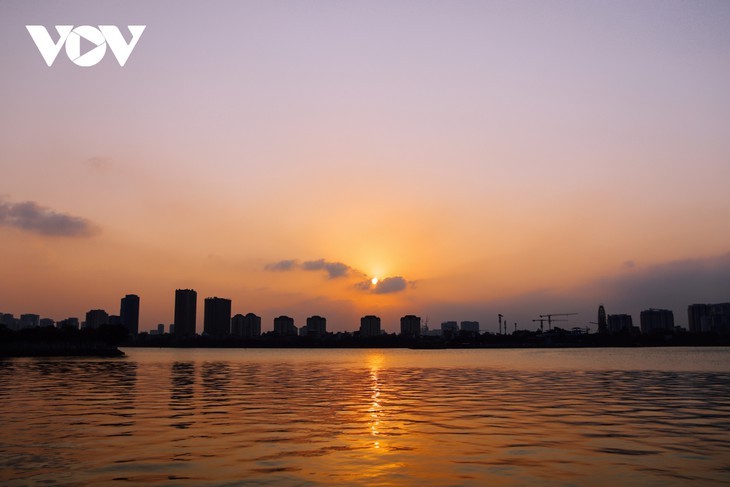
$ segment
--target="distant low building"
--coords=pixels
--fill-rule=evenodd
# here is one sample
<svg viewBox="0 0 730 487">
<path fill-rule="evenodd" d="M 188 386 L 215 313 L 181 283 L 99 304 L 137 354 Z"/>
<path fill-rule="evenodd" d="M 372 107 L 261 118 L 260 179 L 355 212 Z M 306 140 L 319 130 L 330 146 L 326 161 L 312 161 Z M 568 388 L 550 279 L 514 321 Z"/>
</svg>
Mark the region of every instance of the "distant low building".
<svg viewBox="0 0 730 487">
<path fill-rule="evenodd" d="M 442 335 L 447 338 L 453 337 L 458 334 L 459 327 L 457 321 L 445 321 L 447 322 L 442 322 L 440 327 Z"/>
<path fill-rule="evenodd" d="M 480 331 L 480 323 L 477 321 L 461 321 L 460 326 L 460 330 L 466 332 L 474 333 L 478 334 Z"/>
<path fill-rule="evenodd" d="M 39 326 L 44 328 L 47 327 L 55 327 L 55 322 L 53 319 L 47 318 L 41 318 L 39 322 Z"/>
<path fill-rule="evenodd" d="M 32 314 L 20 314 L 20 328 L 35 328 L 40 326 L 40 316 L 36 314 Z"/>
<path fill-rule="evenodd" d="M 88 329 L 93 329 L 98 328 L 101 326 L 109 324 L 109 315 L 105 310 L 97 309 L 95 310 L 91 310 L 86 313 L 86 317 L 85 326 Z"/>
<path fill-rule="evenodd" d="M 15 319 L 14 315 L 9 313 L 0 313 L 0 324 L 5 325 L 8 329 L 13 330 L 17 330 L 19 325 L 17 324 L 19 323 L 17 319 Z"/>
<path fill-rule="evenodd" d="M 57 327 L 61 329 L 74 330 L 78 330 L 80 326 L 79 319 L 75 317 L 70 317 L 57 322 Z"/>
</svg>

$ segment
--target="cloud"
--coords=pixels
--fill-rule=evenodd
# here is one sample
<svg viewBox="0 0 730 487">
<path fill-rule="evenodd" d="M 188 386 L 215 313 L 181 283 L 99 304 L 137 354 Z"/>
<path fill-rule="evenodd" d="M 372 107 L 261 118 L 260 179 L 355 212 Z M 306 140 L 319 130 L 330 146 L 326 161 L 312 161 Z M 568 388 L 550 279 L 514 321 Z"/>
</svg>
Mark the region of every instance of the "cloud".
<svg viewBox="0 0 730 487">
<path fill-rule="evenodd" d="M 290 260 L 282 260 L 278 262 L 273 263 L 265 265 L 265 269 L 271 271 L 288 271 L 293 270 L 296 266 L 297 262 L 294 258 Z"/>
<path fill-rule="evenodd" d="M 400 276 L 393 277 L 384 278 L 378 281 L 377 284 L 373 284 L 370 280 L 360 282 L 355 285 L 357 289 L 375 294 L 386 294 L 398 292 L 405 290 L 409 284 L 413 287 L 414 283 L 408 281 L 404 278 Z"/>
<path fill-rule="evenodd" d="M 84 166 L 91 172 L 98 173 L 107 173 L 112 170 L 113 164 L 110 158 L 99 156 L 94 156 L 83 161 Z"/>
<path fill-rule="evenodd" d="M 319 259 L 300 262 L 296 259 L 287 259 L 265 265 L 265 270 L 277 272 L 282 271 L 288 271 L 301 270 L 309 272 L 325 271 L 328 279 L 336 279 L 349 276 L 354 277 L 361 278 L 367 275 L 367 274 L 344 263 L 338 262 L 328 261 L 324 259 Z M 376 285 L 372 284 L 371 280 L 365 280 L 355 284 L 355 288 L 361 291 L 376 294 L 387 294 L 399 292 L 405 290 L 409 285 L 414 287 L 415 283 L 407 280 L 401 276 L 382 278 Z"/>
<path fill-rule="evenodd" d="M 329 262 L 322 259 L 303 262 L 302 267 L 304 270 L 309 271 L 325 270 L 327 272 L 330 279 L 346 276 L 351 269 L 351 267 L 341 262 Z"/>
<path fill-rule="evenodd" d="M 629 272 L 597 281 L 588 289 L 604 296 L 606 301 L 613 300 L 627 307 L 639 308 L 660 307 L 686 309 L 687 305 L 697 302 L 730 302 L 730 252 L 723 255 L 705 258 L 678 260 L 641 268 L 634 268 Z"/>
<path fill-rule="evenodd" d="M 265 265 L 265 269 L 271 271 L 291 271 L 299 269 L 306 271 L 325 271 L 329 279 L 333 279 L 346 276 L 355 269 L 341 262 L 331 262 L 324 259 L 305 261 L 300 264 L 297 259 L 288 259 Z"/>
<path fill-rule="evenodd" d="M 408 283 L 402 276 L 398 276 L 381 279 L 374 287 L 373 292 L 376 294 L 385 294 L 397 292 L 405 290 L 408 284 Z"/>
<path fill-rule="evenodd" d="M 15 203 L 0 201 L 0 224 L 47 236 L 80 237 L 87 237 L 95 233 L 95 226 L 87 219 L 56 212 L 48 208 L 40 206 L 35 202 L 30 201 Z"/>
</svg>

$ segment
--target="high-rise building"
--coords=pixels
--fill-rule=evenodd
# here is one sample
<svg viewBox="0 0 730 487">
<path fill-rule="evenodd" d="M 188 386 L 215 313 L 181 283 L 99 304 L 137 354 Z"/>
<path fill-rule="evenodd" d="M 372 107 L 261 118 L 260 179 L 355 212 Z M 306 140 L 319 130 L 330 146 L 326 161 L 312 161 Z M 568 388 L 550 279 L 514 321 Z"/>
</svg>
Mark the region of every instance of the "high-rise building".
<svg viewBox="0 0 730 487">
<path fill-rule="evenodd" d="M 381 321 L 379 317 L 372 315 L 366 315 L 361 318 L 360 329 L 360 337 L 372 337 L 381 335 Z"/>
<path fill-rule="evenodd" d="M 607 315 L 607 322 L 606 326 L 607 332 L 613 334 L 618 333 L 631 332 L 633 328 L 632 316 L 627 314 L 617 314 L 613 315 Z"/>
<path fill-rule="evenodd" d="M 86 313 L 86 329 L 94 329 L 104 325 L 109 325 L 109 314 L 104 310 L 98 309 L 96 310 L 91 310 Z"/>
<path fill-rule="evenodd" d="M 316 315 L 313 316 L 308 317 L 306 321 L 306 336 L 310 337 L 319 338 L 323 337 L 326 333 L 326 318 Z"/>
<path fill-rule="evenodd" d="M 238 337 L 243 337 L 243 328 L 244 316 L 241 314 L 235 314 L 231 319 L 231 335 Z"/>
<path fill-rule="evenodd" d="M 175 297 L 174 328 L 176 336 L 191 336 L 196 334 L 196 314 L 197 292 L 191 289 L 179 289 L 175 291 Z"/>
<path fill-rule="evenodd" d="M 204 332 L 209 335 L 214 336 L 226 336 L 230 335 L 231 329 L 231 300 L 226 298 L 210 297 L 205 299 L 204 306 Z"/>
<path fill-rule="evenodd" d="M 641 312 L 640 319 L 641 332 L 647 334 L 665 331 L 674 331 L 674 324 L 673 313 L 671 310 L 659 309 L 649 309 Z"/>
<path fill-rule="evenodd" d="M 139 330 L 139 315 L 140 299 L 137 295 L 129 294 L 121 299 L 120 308 L 120 312 L 121 324 L 126 327 L 130 334 L 138 334 Z"/>
<path fill-rule="evenodd" d="M 604 306 L 600 305 L 598 309 L 597 324 L 598 322 L 598 333 L 604 334 L 608 332 L 608 328 L 607 317 Z"/>
<path fill-rule="evenodd" d="M 730 334 L 730 303 L 722 303 L 718 304 L 693 304 L 688 307 L 689 330 L 693 333 L 705 333 L 712 332 L 722 334 Z"/>
<path fill-rule="evenodd" d="M 297 329 L 294 323 L 293 318 L 286 316 L 279 316 L 274 319 L 274 334 L 281 336 L 297 336 Z"/>
<path fill-rule="evenodd" d="M 245 338 L 255 338 L 261 336 L 261 317 L 253 313 L 248 313 L 244 316 L 242 336 Z"/>
<path fill-rule="evenodd" d="M 710 312 L 710 305 L 706 304 L 693 304 L 688 306 L 688 321 L 689 331 L 693 333 L 698 333 L 702 332 L 702 320 L 709 316 Z"/>
<path fill-rule="evenodd" d="M 417 316 L 413 315 L 406 315 L 401 318 L 400 323 L 400 333 L 402 337 L 411 338 L 416 338 L 420 336 L 421 328 L 421 318 Z"/>
</svg>

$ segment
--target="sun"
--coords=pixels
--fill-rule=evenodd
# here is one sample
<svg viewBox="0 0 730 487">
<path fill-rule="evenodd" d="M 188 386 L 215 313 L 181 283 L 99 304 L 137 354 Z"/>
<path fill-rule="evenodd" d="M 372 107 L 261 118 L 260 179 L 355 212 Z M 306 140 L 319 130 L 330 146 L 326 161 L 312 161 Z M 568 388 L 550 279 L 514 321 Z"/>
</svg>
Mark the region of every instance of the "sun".
<svg viewBox="0 0 730 487">
<path fill-rule="evenodd" d="M 379 281 L 379 279 L 377 277 L 373 277 L 371 280 L 372 285 L 377 285 Z"/>
</svg>

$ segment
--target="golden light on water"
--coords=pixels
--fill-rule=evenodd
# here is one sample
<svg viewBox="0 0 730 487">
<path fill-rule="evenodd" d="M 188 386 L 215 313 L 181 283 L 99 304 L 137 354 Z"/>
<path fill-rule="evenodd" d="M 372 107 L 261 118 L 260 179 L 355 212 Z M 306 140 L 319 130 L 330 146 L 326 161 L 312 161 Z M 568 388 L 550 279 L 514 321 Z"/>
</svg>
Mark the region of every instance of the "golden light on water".
<svg viewBox="0 0 730 487">
<path fill-rule="evenodd" d="M 382 409 L 379 401 L 380 393 L 380 386 L 378 374 L 383 360 L 382 354 L 368 356 L 368 362 L 370 367 L 371 389 L 371 405 L 368 411 L 370 415 L 369 421 L 370 433 L 373 438 L 373 449 L 380 449 L 380 442 L 378 437 L 379 433 L 380 417 Z M 377 281 L 377 278 L 372 278 L 374 283 Z"/>
</svg>

